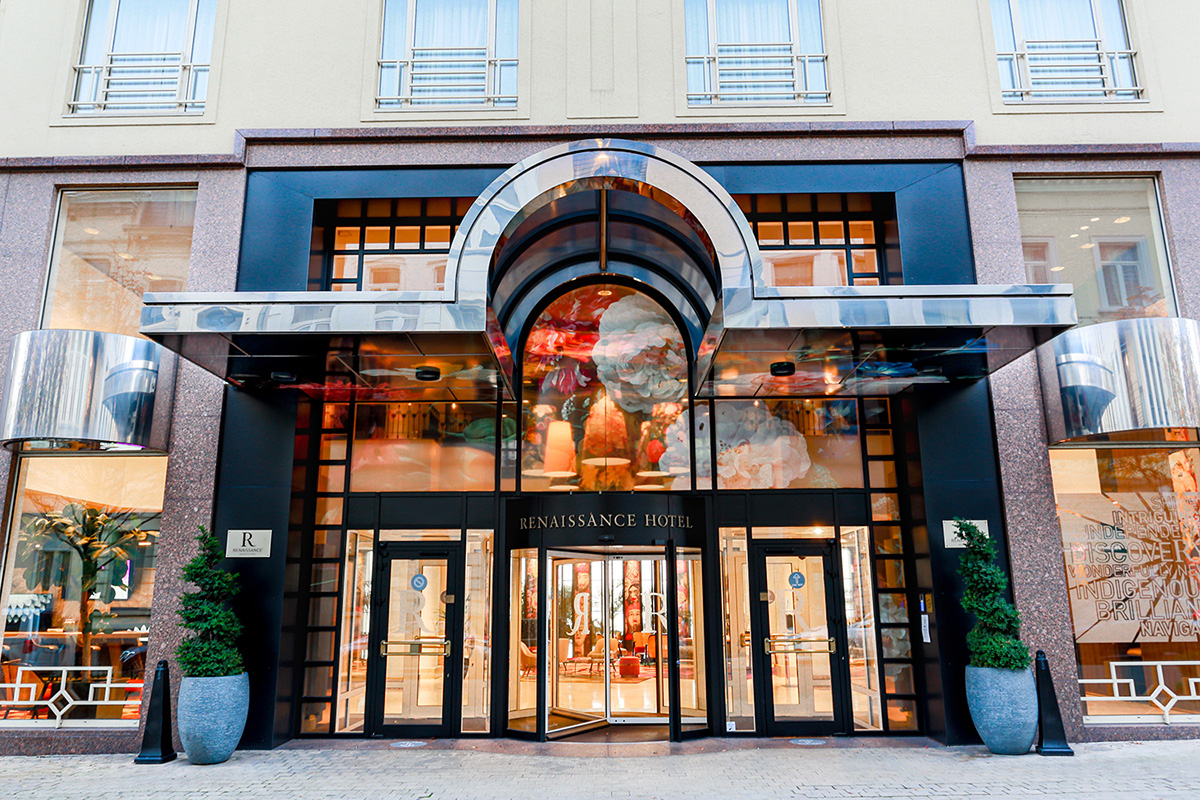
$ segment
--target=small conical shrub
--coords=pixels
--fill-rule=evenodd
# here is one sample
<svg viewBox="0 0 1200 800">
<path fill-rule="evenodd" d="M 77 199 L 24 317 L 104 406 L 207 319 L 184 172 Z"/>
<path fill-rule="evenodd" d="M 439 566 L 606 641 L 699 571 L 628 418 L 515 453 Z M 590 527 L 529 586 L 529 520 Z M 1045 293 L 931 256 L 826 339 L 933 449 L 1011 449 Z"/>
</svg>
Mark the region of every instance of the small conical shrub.
<svg viewBox="0 0 1200 800">
<path fill-rule="evenodd" d="M 956 518 L 955 524 L 966 545 L 966 551 L 961 559 L 958 571 L 964 582 L 964 590 L 961 602 L 965 610 L 975 615 L 977 622 L 967 636 L 971 666 L 1018 670 L 1028 669 L 1030 662 L 1030 654 L 1025 644 L 1018 639 L 1020 621 L 1018 611 L 1003 597 L 1009 581 L 1003 570 L 995 564 L 996 554 L 994 542 L 975 525 L 967 520 Z"/>
<path fill-rule="evenodd" d="M 244 670 L 242 657 L 235 643 L 243 627 L 228 602 L 238 591 L 237 576 L 218 567 L 223 557 L 218 539 L 202 525 L 197 536 L 200 552 L 185 566 L 184 578 L 196 586 L 198 590 L 182 594 L 180 611 L 181 626 L 190 632 L 175 651 L 183 676 L 194 677 L 217 677 L 241 674 Z"/>
</svg>

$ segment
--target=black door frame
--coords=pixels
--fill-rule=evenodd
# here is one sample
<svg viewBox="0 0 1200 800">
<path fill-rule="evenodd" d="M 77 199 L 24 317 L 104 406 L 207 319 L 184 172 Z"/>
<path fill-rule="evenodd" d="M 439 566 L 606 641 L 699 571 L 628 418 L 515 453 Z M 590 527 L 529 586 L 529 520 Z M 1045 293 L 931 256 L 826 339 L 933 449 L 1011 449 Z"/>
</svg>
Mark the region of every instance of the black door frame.
<svg viewBox="0 0 1200 800">
<path fill-rule="evenodd" d="M 461 715 L 463 636 L 463 614 L 464 567 L 460 542 L 377 542 L 375 548 L 371 605 L 373 615 L 368 640 L 368 662 L 365 729 L 368 736 L 391 738 L 449 738 L 461 735 Z M 442 719 L 441 724 L 384 724 L 384 682 L 386 678 L 385 660 L 380 651 L 387 625 L 390 569 L 394 560 L 413 560 L 422 558 L 444 560 L 447 564 L 447 592 L 445 636 L 451 647 L 444 661 L 443 678 Z"/>
<path fill-rule="evenodd" d="M 838 542 L 836 538 L 824 539 L 762 540 L 749 543 L 751 610 L 751 655 L 754 683 L 757 732 L 767 736 L 812 736 L 843 735 L 851 733 L 853 722 L 847 635 Z M 825 559 L 826 625 L 836 645 L 830 657 L 830 673 L 834 720 L 776 721 L 774 715 L 771 657 L 765 650 L 765 642 L 768 636 L 767 602 L 766 559 L 767 555 L 820 556 Z"/>
</svg>

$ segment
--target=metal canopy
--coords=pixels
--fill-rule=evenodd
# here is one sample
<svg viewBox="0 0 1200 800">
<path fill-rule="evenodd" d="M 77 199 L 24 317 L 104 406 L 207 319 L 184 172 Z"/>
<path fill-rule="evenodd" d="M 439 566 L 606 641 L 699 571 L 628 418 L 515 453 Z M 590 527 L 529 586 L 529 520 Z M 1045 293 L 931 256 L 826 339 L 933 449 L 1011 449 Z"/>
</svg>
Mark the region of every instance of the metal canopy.
<svg viewBox="0 0 1200 800">
<path fill-rule="evenodd" d="M 292 292 L 270 293 L 237 292 L 233 293 L 147 293 L 144 297 L 141 333 L 238 387 L 284 386 L 298 388 L 314 396 L 413 401 L 458 401 L 494 399 L 498 392 L 510 398 L 511 356 L 491 314 L 476 314 L 450 303 L 412 299 L 412 293 L 360 292 Z"/>
<path fill-rule="evenodd" d="M 791 296 L 755 297 L 744 291 L 724 298 L 725 317 L 715 317 L 706 334 L 695 374 L 700 396 L 757 397 L 894 394 L 917 384 L 945 384 L 982 378 L 1076 324 L 1076 314 L 1070 285 L 959 285 L 947 286 L 796 287 L 772 291 Z"/>
<path fill-rule="evenodd" d="M 757 397 L 893 394 L 915 385 L 979 380 L 1076 324 L 1071 287 L 1051 285 L 804 287 L 785 290 L 792 296 L 758 297 L 735 291 L 709 325 L 696 363 L 695 382 L 700 396 Z M 314 395 L 402 400 L 460 401 L 511 397 L 512 357 L 493 314 L 472 314 L 452 303 L 400 299 L 387 293 L 298 292 L 290 293 L 161 293 L 145 295 L 142 333 L 236 386 L 292 386 Z M 436 370 L 436 375 L 418 374 L 423 368 Z"/>
</svg>

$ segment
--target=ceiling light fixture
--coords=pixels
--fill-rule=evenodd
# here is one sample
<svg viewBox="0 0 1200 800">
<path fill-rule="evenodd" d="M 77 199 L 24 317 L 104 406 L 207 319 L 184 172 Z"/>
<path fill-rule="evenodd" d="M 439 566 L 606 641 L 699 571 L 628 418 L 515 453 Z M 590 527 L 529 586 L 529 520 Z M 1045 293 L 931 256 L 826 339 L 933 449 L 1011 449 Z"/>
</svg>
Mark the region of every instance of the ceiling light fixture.
<svg viewBox="0 0 1200 800">
<path fill-rule="evenodd" d="M 770 364 L 770 374 L 775 377 L 786 377 L 794 375 L 796 370 L 796 366 L 794 362 L 788 361 L 775 362 Z"/>
<path fill-rule="evenodd" d="M 1078 233 L 1074 234 L 1071 234 L 1069 238 L 1075 239 L 1073 238 L 1079 238 L 1080 234 L 1076 234 Z"/>
<path fill-rule="evenodd" d="M 1061 266 L 1053 266 L 1055 267 L 1051 267 L 1050 271 L 1055 272 L 1063 271 L 1065 267 Z"/>
<path fill-rule="evenodd" d="M 1132 217 L 1124 216 L 1115 219 L 1114 222 L 1116 224 L 1123 224 L 1129 222 Z"/>
<path fill-rule="evenodd" d="M 422 382 L 431 382 L 438 381 L 442 375 L 438 367 L 425 366 L 415 368 L 415 379 Z"/>
<path fill-rule="evenodd" d="M 84 227 L 84 232 L 90 235 L 97 235 L 101 232 L 99 229 L 91 227 Z"/>
<path fill-rule="evenodd" d="M 1082 245 L 1081 244 L 1081 249 L 1089 249 L 1095 247 L 1094 243 L 1086 243 Z"/>
<path fill-rule="evenodd" d="M 1095 222 L 1100 221 L 1100 218 L 1099 217 L 1095 217 L 1090 219 L 1091 222 Z"/>
</svg>

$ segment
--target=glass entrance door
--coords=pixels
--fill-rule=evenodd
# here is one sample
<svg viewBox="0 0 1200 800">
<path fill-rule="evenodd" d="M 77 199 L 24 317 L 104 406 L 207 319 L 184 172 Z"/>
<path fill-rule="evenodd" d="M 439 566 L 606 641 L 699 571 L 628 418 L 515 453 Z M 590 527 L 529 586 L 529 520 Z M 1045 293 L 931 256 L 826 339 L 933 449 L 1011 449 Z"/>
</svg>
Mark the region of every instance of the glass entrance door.
<svg viewBox="0 0 1200 800">
<path fill-rule="evenodd" d="M 608 724 L 669 724 L 667 565 L 664 553 L 618 556 L 568 551 L 549 551 L 550 580 L 546 731 L 553 738 Z"/>
<path fill-rule="evenodd" d="M 838 594 L 837 565 L 832 541 L 756 548 L 753 559 L 758 593 L 753 622 L 760 700 L 764 713 L 765 732 L 769 735 L 824 735 L 846 731 L 846 710 L 847 686 L 845 625 Z"/>
<path fill-rule="evenodd" d="M 448 550 L 430 550 L 384 543 L 378 547 L 375 576 L 376 603 L 369 650 L 375 663 L 370 671 L 372 698 L 368 705 L 373 711 L 371 733 L 389 737 L 434 737 L 450 735 L 454 700 L 453 664 L 456 659 L 459 599 L 452 588 L 458 584 L 456 552 Z"/>
</svg>

